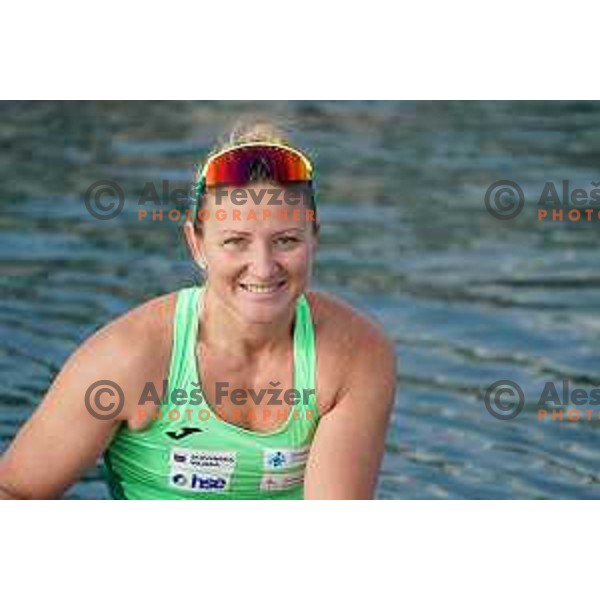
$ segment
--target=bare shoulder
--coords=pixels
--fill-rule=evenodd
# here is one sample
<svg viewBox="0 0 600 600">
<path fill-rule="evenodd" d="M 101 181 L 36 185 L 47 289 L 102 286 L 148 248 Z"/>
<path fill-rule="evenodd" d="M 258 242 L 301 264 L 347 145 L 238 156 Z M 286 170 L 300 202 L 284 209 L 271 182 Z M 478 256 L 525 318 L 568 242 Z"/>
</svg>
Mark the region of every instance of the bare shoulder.
<svg viewBox="0 0 600 600">
<path fill-rule="evenodd" d="M 336 350 L 346 353 L 356 353 L 357 348 L 378 347 L 388 349 L 392 348 L 392 343 L 385 334 L 382 327 L 374 318 L 359 311 L 343 300 L 322 292 L 311 291 L 306 294 L 308 298 L 316 328 L 322 330 L 328 343 L 334 346 Z"/>
<path fill-rule="evenodd" d="M 147 301 L 109 322 L 87 338 L 73 353 L 66 362 L 58 378 L 58 382 L 61 386 L 75 380 L 80 384 L 85 381 L 88 386 L 94 381 L 108 380 L 117 384 L 126 392 L 126 398 L 138 398 L 148 382 L 154 383 L 158 389 L 166 374 L 170 357 L 172 340 L 172 325 L 176 299 L 176 291 Z M 121 416 L 127 418 L 129 413 L 126 409 Z"/>
<path fill-rule="evenodd" d="M 318 361 L 318 375 L 319 385 L 325 393 L 325 411 L 333 407 L 337 399 L 346 389 L 349 383 L 358 372 L 370 372 L 375 369 L 384 368 L 390 372 L 390 378 L 395 379 L 395 355 L 393 342 L 387 337 L 381 325 L 373 318 L 358 310 L 345 301 L 326 293 L 311 291 L 306 294 L 309 302 L 315 327 Z"/>
<path fill-rule="evenodd" d="M 120 358 L 133 361 L 142 359 L 146 360 L 151 358 L 150 354 L 158 354 L 165 349 L 165 342 L 171 339 L 172 323 L 176 299 L 176 291 L 147 301 L 133 308 L 109 322 L 91 335 L 79 349 L 80 352 L 91 351 L 95 352 L 101 349 L 115 353 Z"/>
</svg>

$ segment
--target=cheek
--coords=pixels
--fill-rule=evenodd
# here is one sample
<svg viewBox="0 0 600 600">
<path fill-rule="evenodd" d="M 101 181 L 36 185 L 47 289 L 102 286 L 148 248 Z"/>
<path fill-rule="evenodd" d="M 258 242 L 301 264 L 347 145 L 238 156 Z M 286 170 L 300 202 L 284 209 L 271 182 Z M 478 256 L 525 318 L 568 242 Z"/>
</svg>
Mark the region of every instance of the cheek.
<svg viewBox="0 0 600 600">
<path fill-rule="evenodd" d="M 297 251 L 290 254 L 284 264 L 291 270 L 298 272 L 305 272 L 310 268 L 313 259 L 310 247 L 306 246 L 297 250 Z"/>
</svg>

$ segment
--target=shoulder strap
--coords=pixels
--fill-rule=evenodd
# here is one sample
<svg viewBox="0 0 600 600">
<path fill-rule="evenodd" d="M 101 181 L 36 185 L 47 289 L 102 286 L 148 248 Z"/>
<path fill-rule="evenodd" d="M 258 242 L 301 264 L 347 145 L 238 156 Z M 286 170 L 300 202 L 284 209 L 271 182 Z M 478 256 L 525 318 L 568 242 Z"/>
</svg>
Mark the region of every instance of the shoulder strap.
<svg viewBox="0 0 600 600">
<path fill-rule="evenodd" d="M 172 351 L 168 379 L 169 391 L 176 388 L 182 388 L 184 383 L 194 374 L 196 367 L 192 361 L 196 359 L 193 349 L 197 337 L 199 305 L 203 291 L 203 287 L 191 287 L 180 290 L 177 295 L 175 314 L 174 318 Z"/>
<path fill-rule="evenodd" d="M 308 396 L 309 400 L 307 408 L 312 409 L 315 415 L 319 415 L 318 406 L 316 401 L 316 361 L 315 338 L 314 330 L 309 302 L 304 294 L 298 300 L 296 310 L 296 320 L 294 330 L 294 387 L 303 394 L 305 390 L 315 390 L 315 392 Z"/>
</svg>

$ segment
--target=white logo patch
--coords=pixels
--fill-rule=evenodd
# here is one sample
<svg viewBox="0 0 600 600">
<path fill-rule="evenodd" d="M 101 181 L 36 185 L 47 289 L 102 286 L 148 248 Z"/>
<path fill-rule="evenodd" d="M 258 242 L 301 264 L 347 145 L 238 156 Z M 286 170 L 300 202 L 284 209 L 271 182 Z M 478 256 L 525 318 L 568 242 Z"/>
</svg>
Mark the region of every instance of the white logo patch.
<svg viewBox="0 0 600 600">
<path fill-rule="evenodd" d="M 298 449 L 288 448 L 284 448 L 264 450 L 263 457 L 263 469 L 266 471 L 283 471 L 281 470 L 304 468 L 306 464 L 310 447 L 306 446 Z"/>
<path fill-rule="evenodd" d="M 169 481 L 170 486 L 194 492 L 223 492 L 229 489 L 231 478 L 237 462 L 237 453 L 233 451 L 200 450 L 180 447 L 171 449 L 169 461 L 170 472 Z"/>
<path fill-rule="evenodd" d="M 194 492 L 222 492 L 228 490 L 230 482 L 230 475 L 226 474 L 212 473 L 200 473 L 192 471 L 185 471 L 171 470 L 169 478 L 169 484 L 173 487 Z"/>
<path fill-rule="evenodd" d="M 234 471 L 237 460 L 237 452 L 231 451 L 195 450 L 187 448 L 175 448 L 171 450 L 170 461 L 170 467 L 179 471 L 189 471 L 207 473 L 230 474 Z"/>
<path fill-rule="evenodd" d="M 275 491 L 288 489 L 303 484 L 304 478 L 304 472 L 300 473 L 296 473 L 292 474 L 280 473 L 264 474 L 261 481 L 260 488 L 261 491 Z"/>
</svg>

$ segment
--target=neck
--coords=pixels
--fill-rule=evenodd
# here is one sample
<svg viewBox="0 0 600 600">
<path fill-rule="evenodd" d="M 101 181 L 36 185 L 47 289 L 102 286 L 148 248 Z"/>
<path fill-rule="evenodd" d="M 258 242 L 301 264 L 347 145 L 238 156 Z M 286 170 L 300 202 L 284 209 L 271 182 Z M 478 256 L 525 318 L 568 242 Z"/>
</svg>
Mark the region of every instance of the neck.
<svg viewBox="0 0 600 600">
<path fill-rule="evenodd" d="M 201 328 L 203 343 L 209 343 L 213 347 L 225 349 L 229 356 L 246 359 L 287 347 L 289 343 L 295 315 L 295 305 L 291 306 L 289 311 L 276 321 L 265 323 L 249 323 L 241 320 L 237 314 L 218 300 L 207 285 L 204 294 L 204 303 Z"/>
</svg>

